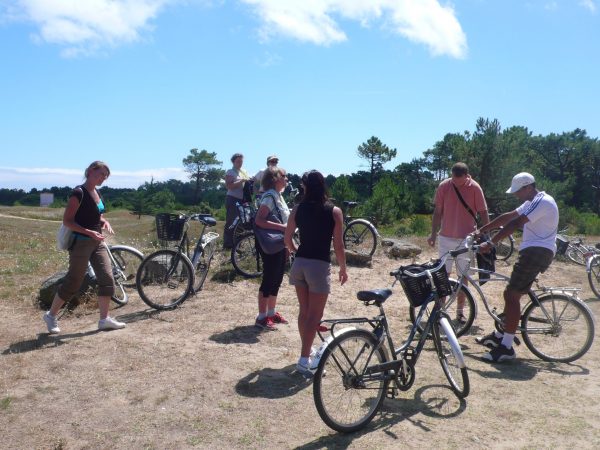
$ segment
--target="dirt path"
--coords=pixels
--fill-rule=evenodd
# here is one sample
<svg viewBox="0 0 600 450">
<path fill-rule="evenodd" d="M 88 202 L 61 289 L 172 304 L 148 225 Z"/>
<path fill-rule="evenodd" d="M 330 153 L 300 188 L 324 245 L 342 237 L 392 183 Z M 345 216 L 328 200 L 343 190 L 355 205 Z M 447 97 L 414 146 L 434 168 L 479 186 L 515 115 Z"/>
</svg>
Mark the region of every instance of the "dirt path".
<svg viewBox="0 0 600 450">
<path fill-rule="evenodd" d="M 386 399 L 382 411 L 367 429 L 351 435 L 335 434 L 322 423 L 314 407 L 311 385 L 292 372 L 300 350 L 296 324 L 297 304 L 294 292 L 285 281 L 280 294 L 280 310 L 291 322 L 275 332 L 259 333 L 253 326 L 256 304 L 257 282 L 237 279 L 231 283 L 208 282 L 204 291 L 177 310 L 161 313 L 149 310 L 135 294 L 130 303 L 112 314 L 129 324 L 126 329 L 112 332 L 96 332 L 97 311 L 61 321 L 62 334 L 47 336 L 40 312 L 27 304 L 0 300 L 0 427 L 3 431 L 2 447 L 11 449 L 198 448 L 288 448 L 311 449 L 334 448 L 596 448 L 600 447 L 600 361 L 598 341 L 586 356 L 571 364 L 546 363 L 536 358 L 522 345 L 517 348 L 518 360 L 504 365 L 490 365 L 480 360 L 483 351 L 471 335 L 460 338 L 467 360 L 472 387 L 471 395 L 461 402 L 450 391 L 430 345 L 418 364 L 415 386 L 395 399 Z M 350 268 L 348 285 L 334 287 L 326 312 L 327 318 L 375 314 L 354 298 L 358 289 L 390 287 L 389 271 L 401 264 L 377 255 L 372 269 Z M 581 295 L 598 316 L 600 303 L 593 298 L 582 267 L 556 261 L 544 278 L 552 283 L 584 287 Z M 407 303 L 398 285 L 387 309 L 396 336 L 407 336 Z M 491 329 L 491 322 L 481 308 L 475 326 L 475 334 Z M 4 272 L 2 281 L 9 282 L 14 275 Z M 422 259 L 433 255 L 429 249 Z M 492 295 L 500 297 L 500 287 Z"/>
</svg>

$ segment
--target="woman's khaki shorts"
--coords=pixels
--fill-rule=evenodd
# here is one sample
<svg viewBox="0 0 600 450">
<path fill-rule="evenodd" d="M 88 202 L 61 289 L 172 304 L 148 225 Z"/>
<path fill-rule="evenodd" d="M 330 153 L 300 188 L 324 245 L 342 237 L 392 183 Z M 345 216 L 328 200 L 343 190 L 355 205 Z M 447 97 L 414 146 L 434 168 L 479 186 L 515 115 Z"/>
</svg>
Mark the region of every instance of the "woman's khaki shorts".
<svg viewBox="0 0 600 450">
<path fill-rule="evenodd" d="M 296 257 L 289 274 L 289 278 L 290 284 L 300 287 L 305 287 L 310 292 L 318 294 L 329 294 L 330 290 L 330 282 L 331 264 L 325 261 L 300 257 Z"/>
</svg>

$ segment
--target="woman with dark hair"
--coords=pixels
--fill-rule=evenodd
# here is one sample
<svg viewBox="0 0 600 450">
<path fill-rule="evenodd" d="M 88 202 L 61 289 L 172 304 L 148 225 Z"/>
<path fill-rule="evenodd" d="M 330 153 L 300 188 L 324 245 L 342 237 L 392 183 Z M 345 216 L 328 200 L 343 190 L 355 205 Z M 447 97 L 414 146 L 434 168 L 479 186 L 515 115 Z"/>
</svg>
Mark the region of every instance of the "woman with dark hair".
<svg viewBox="0 0 600 450">
<path fill-rule="evenodd" d="M 312 344 L 319 326 L 330 290 L 330 277 L 331 267 L 330 252 L 332 239 L 339 270 L 338 278 L 342 285 L 347 281 L 346 262 L 343 241 L 343 213 L 329 201 L 323 175 L 314 169 L 302 175 L 301 183 L 304 191 L 304 195 L 299 205 L 294 207 L 289 217 L 285 235 L 285 243 L 290 252 L 295 252 L 295 258 L 289 275 L 290 283 L 295 286 L 299 304 L 298 328 L 301 340 L 301 351 L 296 370 L 304 376 L 311 378 L 314 372 L 310 360 Z M 293 239 L 295 228 L 299 229 L 301 245 L 297 248 Z"/>
<path fill-rule="evenodd" d="M 282 248 L 279 252 L 272 254 L 267 254 L 260 246 L 257 239 L 256 246 L 261 255 L 263 263 L 262 281 L 258 293 L 258 315 L 254 324 L 259 328 L 267 330 L 276 330 L 276 324 L 287 324 L 288 322 L 280 313 L 275 311 L 278 292 L 282 282 L 286 263 L 286 249 Z M 255 219 L 255 224 L 261 228 L 285 232 L 286 225 L 290 213 L 287 205 L 281 195 L 287 184 L 287 176 L 284 169 L 275 166 L 265 169 L 261 182 L 263 192 Z"/>
<path fill-rule="evenodd" d="M 227 171 L 225 177 L 225 182 L 227 190 L 226 199 L 226 219 L 223 236 L 224 240 L 223 245 L 223 249 L 229 249 L 233 247 L 233 230 L 229 228 L 237 216 L 238 212 L 236 204 L 238 202 L 242 203 L 244 195 L 244 185 L 250 178 L 247 172 L 242 168 L 244 157 L 241 153 L 235 153 L 231 158 L 232 168 Z"/>
<path fill-rule="evenodd" d="M 108 316 L 110 299 L 114 292 L 114 284 L 111 261 L 104 240 L 103 229 L 113 235 L 113 229 L 103 215 L 105 207 L 101 197 L 96 187 L 101 185 L 110 176 L 110 169 L 103 161 L 93 161 L 85 171 L 85 182 L 72 190 L 63 217 L 63 224 L 73 231 L 74 240 L 69 249 L 69 268 L 64 280 L 53 300 L 50 310 L 43 315 L 49 334 L 56 334 L 60 332 L 56 316 L 63 304 L 77 292 L 83 281 L 90 261 L 96 275 L 98 287 L 98 301 L 100 313 L 98 329 L 103 330 L 123 328 L 127 325 Z"/>
</svg>

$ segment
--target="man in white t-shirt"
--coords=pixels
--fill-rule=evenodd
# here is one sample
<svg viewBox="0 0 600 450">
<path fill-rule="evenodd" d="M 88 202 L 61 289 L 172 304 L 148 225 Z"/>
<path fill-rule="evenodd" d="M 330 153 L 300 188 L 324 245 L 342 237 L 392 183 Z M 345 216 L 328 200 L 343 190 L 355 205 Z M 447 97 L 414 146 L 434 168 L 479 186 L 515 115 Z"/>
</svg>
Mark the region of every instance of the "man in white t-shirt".
<svg viewBox="0 0 600 450">
<path fill-rule="evenodd" d="M 556 251 L 556 236 L 558 228 L 559 214 L 557 206 L 553 198 L 545 192 L 537 190 L 533 175 L 523 172 L 514 176 L 507 193 L 513 194 L 524 203 L 513 211 L 503 214 L 476 232 L 480 234 L 503 225 L 502 230 L 492 238 L 491 243 L 482 244 L 481 251 L 485 252 L 498 242 L 512 233 L 518 228 L 523 228 L 523 239 L 519 249 L 518 259 L 514 265 L 509 282 L 504 292 L 505 308 L 504 333 L 493 332 L 486 336 L 477 338 L 477 342 L 492 349 L 482 357 L 485 361 L 498 362 L 514 359 L 516 355 L 512 346 L 520 318 L 520 297 L 527 293 L 537 276 L 549 267 Z"/>
<path fill-rule="evenodd" d="M 267 158 L 267 168 L 263 169 L 256 173 L 254 177 L 254 193 L 262 195 L 264 191 L 261 185 L 262 180 L 265 170 L 271 167 L 277 167 L 279 160 L 276 155 L 272 155 Z"/>
</svg>

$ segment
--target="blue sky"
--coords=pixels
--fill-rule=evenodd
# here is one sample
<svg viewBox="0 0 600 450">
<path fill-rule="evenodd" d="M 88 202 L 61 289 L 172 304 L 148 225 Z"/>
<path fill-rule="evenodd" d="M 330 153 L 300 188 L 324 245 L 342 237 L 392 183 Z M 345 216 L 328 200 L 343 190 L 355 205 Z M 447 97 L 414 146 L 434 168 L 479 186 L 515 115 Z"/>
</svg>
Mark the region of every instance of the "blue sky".
<svg viewBox="0 0 600 450">
<path fill-rule="evenodd" d="M 421 0 L 0 0 L 0 188 L 39 188 L 78 184 L 85 167 L 96 158 L 107 162 L 113 172 L 106 185 L 114 187 L 136 187 L 148 180 L 185 179 L 181 162 L 192 147 L 216 152 L 225 169 L 230 167 L 229 158 L 235 151 L 245 154 L 245 167 L 251 174 L 263 167 L 268 154 L 278 154 L 281 166 L 296 174 L 312 168 L 336 175 L 366 169 L 355 149 L 374 135 L 399 152 L 387 169 L 419 156 L 449 132 L 473 131 L 477 117 L 497 118 L 504 128 L 515 125 L 526 126 L 535 136 L 584 128 L 591 137 L 600 137 L 600 0 L 527 1 L 461 0 L 452 1 Z"/>
</svg>

